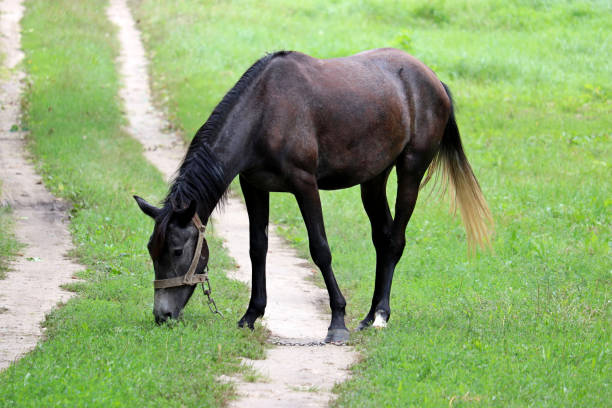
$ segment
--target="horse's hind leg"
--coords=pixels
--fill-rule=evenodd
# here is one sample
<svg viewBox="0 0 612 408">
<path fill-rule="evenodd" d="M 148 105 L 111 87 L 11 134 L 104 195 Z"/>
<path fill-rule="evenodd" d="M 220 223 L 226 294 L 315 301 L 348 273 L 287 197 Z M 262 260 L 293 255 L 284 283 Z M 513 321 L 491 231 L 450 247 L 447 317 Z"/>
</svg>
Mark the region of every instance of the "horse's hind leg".
<svg viewBox="0 0 612 408">
<path fill-rule="evenodd" d="M 307 229 L 311 255 L 314 262 L 321 271 L 329 294 L 332 317 L 325 342 L 346 342 L 349 338 L 349 334 L 344 321 L 346 302 L 337 284 L 331 265 L 331 252 L 326 237 L 320 200 L 317 182 L 314 175 L 303 172 L 294 182 L 294 192 Z"/>
<path fill-rule="evenodd" d="M 376 252 L 376 275 L 374 292 L 370 311 L 359 325 L 358 330 L 366 328 L 373 323 L 376 311 L 382 298 L 383 288 L 388 280 L 390 285 L 393 272 L 393 267 L 389 267 L 389 257 L 390 239 L 393 220 L 390 212 L 386 194 L 386 186 L 390 168 L 382 174 L 375 178 L 361 185 L 361 194 L 363 205 L 370 220 L 372 233 L 372 239 Z M 388 307 L 385 311 L 388 317 L 390 313 Z"/>
<path fill-rule="evenodd" d="M 388 171 L 380 176 L 362 185 L 362 200 L 372 226 L 372 239 L 377 253 L 375 287 L 370 311 L 358 326 L 360 330 L 365 328 L 372 324 L 379 327 L 384 327 L 390 316 L 390 306 L 389 299 L 394 270 L 402 255 L 405 245 L 405 230 L 414 209 L 418 194 L 420 182 L 431 159 L 431 154 L 416 154 L 406 150 L 397 161 L 396 168 L 398 179 L 398 185 L 394 219 L 391 218 L 385 191 Z"/>
<path fill-rule="evenodd" d="M 252 274 L 251 297 L 247 311 L 238 323 L 239 327 L 247 326 L 253 330 L 255 320 L 259 317 L 263 316 L 267 302 L 266 287 L 266 258 L 268 246 L 269 199 L 269 192 L 260 190 L 250 185 L 247 181 L 240 177 L 241 188 L 243 192 L 249 218 L 250 246 L 250 255 L 252 267 Z"/>
</svg>

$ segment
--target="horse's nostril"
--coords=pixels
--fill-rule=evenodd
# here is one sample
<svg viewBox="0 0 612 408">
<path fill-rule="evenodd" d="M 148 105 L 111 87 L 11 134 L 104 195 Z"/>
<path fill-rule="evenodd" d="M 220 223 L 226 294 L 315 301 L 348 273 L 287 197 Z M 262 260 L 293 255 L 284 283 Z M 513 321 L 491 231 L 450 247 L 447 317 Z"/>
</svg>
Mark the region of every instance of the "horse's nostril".
<svg viewBox="0 0 612 408">
<path fill-rule="evenodd" d="M 161 311 L 159 312 L 155 311 L 154 314 L 156 323 L 159 324 L 165 323 L 168 320 L 173 318 L 172 312 L 168 311 Z"/>
</svg>

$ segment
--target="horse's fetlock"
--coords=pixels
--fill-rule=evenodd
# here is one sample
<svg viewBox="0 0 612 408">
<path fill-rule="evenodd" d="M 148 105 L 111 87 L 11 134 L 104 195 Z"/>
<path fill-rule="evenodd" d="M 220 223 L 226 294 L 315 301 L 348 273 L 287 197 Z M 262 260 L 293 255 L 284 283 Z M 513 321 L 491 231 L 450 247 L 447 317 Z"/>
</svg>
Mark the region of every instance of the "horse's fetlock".
<svg viewBox="0 0 612 408">
<path fill-rule="evenodd" d="M 251 312 L 260 316 L 263 316 L 267 304 L 266 300 L 251 300 L 249 304 L 248 311 L 246 312 Z"/>
</svg>

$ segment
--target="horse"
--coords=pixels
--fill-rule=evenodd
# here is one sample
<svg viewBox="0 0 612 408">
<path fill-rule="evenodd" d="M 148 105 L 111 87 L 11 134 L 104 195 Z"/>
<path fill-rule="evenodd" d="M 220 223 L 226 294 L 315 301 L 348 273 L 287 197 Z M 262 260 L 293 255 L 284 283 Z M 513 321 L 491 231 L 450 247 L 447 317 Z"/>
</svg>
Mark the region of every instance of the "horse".
<svg viewBox="0 0 612 408">
<path fill-rule="evenodd" d="M 387 48 L 366 51 L 347 57 L 320 60 L 296 51 L 281 51 L 265 55 L 251 66 L 224 97 L 195 135 L 160 208 L 137 196 L 133 196 L 141 210 L 156 221 L 147 247 L 153 262 L 156 281 L 153 312 L 157 323 L 178 318 L 202 276 L 208 262 L 208 247 L 203 235 L 211 213 L 224 198 L 233 179 L 238 176 L 248 213 L 252 270 L 251 296 L 247 309 L 237 325 L 253 329 L 256 319 L 264 315 L 267 299 L 265 282 L 270 192 L 290 192 L 295 196 L 307 230 L 311 257 L 321 272 L 328 292 L 331 318 L 325 342 L 346 342 L 350 336 L 344 320 L 346 302 L 336 281 L 332 268 L 332 255 L 327 241 L 319 193 L 320 189 L 335 190 L 360 185 L 363 205 L 371 224 L 371 235 L 376 254 L 375 280 L 371 306 L 357 329 L 386 325 L 391 313 L 389 302 L 393 273 L 405 247 L 405 232 L 420 190 L 432 177 L 449 187 L 459 208 L 471 248 L 489 244 L 492 227 L 490 211 L 463 149 L 449 90 L 425 64 L 401 50 Z M 394 166 L 397 174 L 397 194 L 395 216 L 391 216 L 386 194 L 387 179 Z"/>
</svg>

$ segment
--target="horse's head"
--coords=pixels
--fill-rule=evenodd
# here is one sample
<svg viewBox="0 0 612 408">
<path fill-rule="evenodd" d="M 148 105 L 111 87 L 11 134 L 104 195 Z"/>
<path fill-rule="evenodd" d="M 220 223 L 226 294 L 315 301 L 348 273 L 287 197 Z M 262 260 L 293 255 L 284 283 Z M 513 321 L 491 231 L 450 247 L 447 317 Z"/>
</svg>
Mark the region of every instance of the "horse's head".
<svg viewBox="0 0 612 408">
<path fill-rule="evenodd" d="M 196 204 L 193 200 L 187 208 L 174 209 L 170 204 L 162 208 L 158 208 L 148 203 L 140 197 L 134 196 L 136 201 L 143 212 L 155 220 L 155 226 L 148 245 L 148 249 L 154 266 L 155 276 L 154 313 L 156 322 L 161 323 L 170 318 L 177 319 L 193 293 L 196 284 L 192 281 L 188 283 L 183 283 L 183 279 L 188 272 L 194 273 L 201 273 L 207 266 L 209 252 L 206 241 L 203 237 L 204 228 L 196 215 Z M 199 255 L 197 251 L 199 238 L 201 241 Z M 194 278 L 200 278 L 204 275 L 194 275 Z"/>
</svg>

